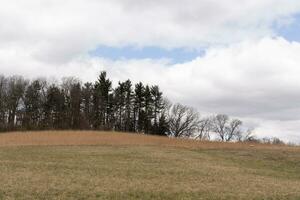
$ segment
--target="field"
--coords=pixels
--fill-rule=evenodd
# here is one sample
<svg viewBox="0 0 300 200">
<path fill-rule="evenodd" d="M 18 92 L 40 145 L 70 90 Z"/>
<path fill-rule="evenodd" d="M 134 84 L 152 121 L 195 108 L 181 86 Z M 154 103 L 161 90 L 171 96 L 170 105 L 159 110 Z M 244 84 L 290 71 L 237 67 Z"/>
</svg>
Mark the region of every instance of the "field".
<svg viewBox="0 0 300 200">
<path fill-rule="evenodd" d="M 56 132 L 33 132 L 0 134 L 0 199 L 123 199 L 168 199 L 172 200 L 181 199 L 293 199 L 300 199 L 300 148 L 296 147 L 243 144 L 234 144 L 171 139 L 160 137 L 121 133 L 107 132 L 86 132 L 58 131 Z"/>
</svg>

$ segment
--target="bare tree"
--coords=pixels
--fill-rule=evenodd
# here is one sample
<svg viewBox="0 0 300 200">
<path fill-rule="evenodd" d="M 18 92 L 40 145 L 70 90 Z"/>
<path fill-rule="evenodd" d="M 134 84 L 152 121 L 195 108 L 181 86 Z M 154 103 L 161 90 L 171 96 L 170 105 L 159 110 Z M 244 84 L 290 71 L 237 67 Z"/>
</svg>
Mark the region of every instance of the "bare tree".
<svg viewBox="0 0 300 200">
<path fill-rule="evenodd" d="M 226 136 L 225 139 L 227 141 L 231 141 L 235 137 L 241 134 L 241 130 L 240 128 L 242 124 L 242 121 L 238 119 L 233 119 L 229 124 L 229 125 L 226 129 L 227 134 L 224 136 Z"/>
<path fill-rule="evenodd" d="M 198 131 L 197 131 L 195 139 L 204 140 L 210 140 L 210 132 L 212 128 L 212 119 L 210 117 L 206 117 L 200 120 L 199 121 L 198 127 Z"/>
<path fill-rule="evenodd" d="M 222 142 L 223 141 L 227 141 L 225 142 L 232 141 L 237 136 L 241 134 L 241 129 L 242 121 L 235 119 L 230 120 L 230 119 L 227 115 L 221 114 L 220 114 L 216 116 L 213 121 L 213 131 L 218 135 Z"/>
<path fill-rule="evenodd" d="M 20 76 L 13 76 L 8 79 L 7 99 L 8 119 L 8 123 L 11 129 L 15 125 L 17 116 L 18 115 L 21 108 L 20 108 L 27 84 L 29 82 L 22 77 Z"/>
<path fill-rule="evenodd" d="M 253 135 L 253 130 L 255 129 L 251 128 L 253 129 L 249 129 L 245 131 L 240 131 L 236 136 L 237 141 L 242 142 L 256 142 L 258 140 L 254 134 Z"/>
<path fill-rule="evenodd" d="M 213 120 L 213 130 L 217 135 L 218 133 L 218 135 L 222 141 L 225 141 L 226 131 L 226 127 L 229 120 L 229 117 L 226 115 L 220 114 L 216 116 L 215 116 Z"/>
<path fill-rule="evenodd" d="M 172 106 L 171 107 L 168 114 L 169 129 L 169 133 L 171 136 L 178 137 L 188 137 L 192 136 L 198 131 L 199 127 L 199 114 L 192 108 L 178 104 L 176 104 Z"/>
<path fill-rule="evenodd" d="M 77 105 L 81 103 L 79 99 L 81 99 L 81 81 L 75 77 L 63 77 L 62 79 L 61 90 L 64 97 L 65 101 L 64 103 L 66 107 L 65 112 L 65 117 L 64 122 L 66 127 L 70 127 L 74 128 L 79 126 L 79 122 L 78 118 L 80 117 L 80 113 L 78 110 L 80 109 L 80 105 Z M 76 107 L 76 109 L 73 108 Z M 76 123 L 73 122 L 76 121 Z M 75 104 L 73 103 L 76 102 Z"/>
</svg>

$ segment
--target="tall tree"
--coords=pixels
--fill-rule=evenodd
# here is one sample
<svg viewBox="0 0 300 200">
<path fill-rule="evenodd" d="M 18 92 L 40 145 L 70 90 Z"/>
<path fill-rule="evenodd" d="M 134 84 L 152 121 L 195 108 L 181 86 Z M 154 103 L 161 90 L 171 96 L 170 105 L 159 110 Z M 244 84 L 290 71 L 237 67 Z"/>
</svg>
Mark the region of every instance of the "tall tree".
<svg viewBox="0 0 300 200">
<path fill-rule="evenodd" d="M 144 119 L 144 103 L 145 99 L 144 94 L 145 88 L 143 84 L 144 83 L 139 82 L 139 83 L 135 85 L 134 96 L 134 129 L 136 132 L 140 132 L 143 131 Z"/>
<path fill-rule="evenodd" d="M 24 77 L 18 76 L 13 76 L 8 79 L 7 98 L 6 100 L 8 112 L 8 119 L 9 129 L 13 129 L 17 122 L 19 122 L 21 114 L 21 106 L 25 91 L 28 81 L 23 78 Z"/>
<path fill-rule="evenodd" d="M 111 116 L 110 99 L 110 93 L 112 89 L 112 83 L 107 77 L 106 71 L 102 71 L 98 79 L 95 84 L 94 95 L 94 113 L 95 111 L 94 120 L 94 127 L 97 128 L 106 129 L 110 127 L 107 127 L 109 121 L 109 117 Z"/>
<path fill-rule="evenodd" d="M 73 126 L 73 118 L 72 113 L 74 110 L 72 107 L 71 90 L 77 87 L 80 82 L 77 78 L 73 77 L 64 77 L 62 80 L 61 88 L 61 92 L 64 97 L 64 117 L 63 121 L 64 125 L 63 124 L 64 128 L 72 128 Z M 81 93 L 77 94 L 80 95 L 80 94 Z M 76 98 L 76 96 L 73 97 Z M 80 91 L 80 88 L 79 89 Z"/>
<path fill-rule="evenodd" d="M 151 88 L 151 92 L 153 100 L 153 119 L 154 117 L 153 132 L 155 133 L 159 131 L 158 128 L 158 118 L 162 119 L 160 120 L 164 119 L 165 116 L 159 116 L 159 115 L 162 111 L 164 107 L 163 99 L 162 97 L 162 93 L 159 88 L 158 86 L 152 86 Z"/>
<path fill-rule="evenodd" d="M 125 124 L 123 120 L 124 116 L 125 104 L 125 85 L 123 82 L 119 82 L 117 87 L 115 88 L 114 93 L 114 101 L 115 107 L 114 109 L 116 113 L 115 118 L 116 118 L 115 125 L 116 130 L 120 130 L 120 131 L 124 130 L 124 126 Z"/>
<path fill-rule="evenodd" d="M 123 130 L 128 131 L 134 131 L 132 117 L 133 101 L 133 97 L 132 84 L 130 80 L 128 80 L 124 82 L 125 96 L 125 129 Z"/>
<path fill-rule="evenodd" d="M 40 128 L 40 124 L 42 115 L 42 96 L 41 89 L 42 91 L 42 86 L 39 80 L 34 80 L 28 87 L 25 93 L 24 103 L 25 109 L 25 115 L 23 120 L 25 128 L 28 129 L 36 129 Z"/>
<path fill-rule="evenodd" d="M 80 83 L 76 83 L 71 86 L 70 95 L 70 101 L 71 119 L 71 128 L 74 129 L 79 129 L 82 127 L 81 124 L 81 116 L 82 118 L 81 111 L 81 105 L 82 101 L 81 94 L 81 85 Z"/>
<path fill-rule="evenodd" d="M 81 95 L 82 99 L 83 109 L 83 118 L 82 120 L 83 128 L 89 129 L 91 128 L 92 120 L 93 106 L 92 102 L 93 100 L 93 84 L 88 82 L 86 83 L 85 83 L 82 89 Z"/>
<path fill-rule="evenodd" d="M 169 127 L 169 123 L 167 119 L 167 114 L 166 116 L 165 112 L 162 112 L 158 120 L 158 124 L 156 129 L 155 132 L 152 132 L 156 135 L 164 136 L 168 136 L 167 135 L 170 131 Z"/>
<path fill-rule="evenodd" d="M 59 90 L 61 89 L 54 85 L 53 85 L 48 88 L 47 93 L 47 99 L 45 105 L 45 118 L 46 122 L 45 124 L 47 129 L 64 129 L 66 128 L 66 124 L 64 120 L 66 119 L 65 113 L 66 108 L 65 101 L 65 97 L 63 91 Z"/>
<path fill-rule="evenodd" d="M 199 120 L 199 124 L 197 134 L 196 139 L 203 140 L 210 140 L 210 133 L 212 130 L 212 121 L 214 121 L 210 118 L 212 117 L 207 117 L 203 118 Z"/>
<path fill-rule="evenodd" d="M 144 131 L 145 133 L 149 133 L 152 129 L 152 121 L 151 123 L 153 116 L 153 100 L 150 88 L 148 85 L 146 85 L 144 93 L 144 126 Z"/>
</svg>

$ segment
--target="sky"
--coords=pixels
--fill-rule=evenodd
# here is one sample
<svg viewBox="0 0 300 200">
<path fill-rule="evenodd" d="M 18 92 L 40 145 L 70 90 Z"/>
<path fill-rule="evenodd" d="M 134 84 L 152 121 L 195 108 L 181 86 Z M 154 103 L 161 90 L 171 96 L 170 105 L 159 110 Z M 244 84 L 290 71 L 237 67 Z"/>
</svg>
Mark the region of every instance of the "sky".
<svg viewBox="0 0 300 200">
<path fill-rule="evenodd" d="M 94 81 L 101 70 L 106 70 L 113 81 L 124 80 L 128 78 L 135 82 L 141 81 L 159 85 L 167 97 L 172 101 L 195 107 L 204 115 L 209 114 L 225 113 L 243 120 L 246 126 L 255 127 L 255 134 L 260 137 L 275 136 L 291 142 L 300 142 L 300 0 L 171 0 L 64 0 L 28 0 L 24 1 L 12 0 L 0 0 L 0 74 L 8 75 L 22 75 L 29 78 L 44 77 L 60 78 L 66 76 L 75 76 L 85 81 Z"/>
</svg>

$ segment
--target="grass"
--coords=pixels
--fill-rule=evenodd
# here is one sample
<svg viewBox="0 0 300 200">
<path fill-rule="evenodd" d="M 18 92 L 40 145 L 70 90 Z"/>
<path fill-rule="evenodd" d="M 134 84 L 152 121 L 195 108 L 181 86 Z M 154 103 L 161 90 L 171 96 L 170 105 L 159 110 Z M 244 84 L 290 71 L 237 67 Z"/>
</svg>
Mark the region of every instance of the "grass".
<svg viewBox="0 0 300 200">
<path fill-rule="evenodd" d="M 231 144 L 207 142 L 198 142 L 186 140 L 178 140 L 152 136 L 146 136 L 133 134 L 100 132 L 36 132 L 0 134 L 0 199 L 146 199 L 231 199 L 300 199 L 300 148 L 283 146 L 239 144 Z"/>
</svg>

